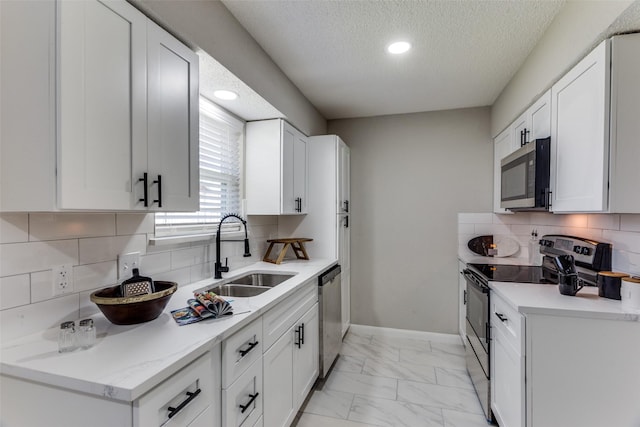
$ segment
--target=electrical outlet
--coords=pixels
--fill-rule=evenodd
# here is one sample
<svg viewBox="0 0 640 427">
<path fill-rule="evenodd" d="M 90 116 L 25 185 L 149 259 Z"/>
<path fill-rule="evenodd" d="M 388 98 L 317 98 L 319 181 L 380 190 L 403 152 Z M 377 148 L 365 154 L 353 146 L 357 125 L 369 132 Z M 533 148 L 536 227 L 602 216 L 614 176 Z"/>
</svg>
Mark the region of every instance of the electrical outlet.
<svg viewBox="0 0 640 427">
<path fill-rule="evenodd" d="M 140 252 L 132 252 L 134 253 L 123 254 L 119 255 L 118 260 L 118 279 L 122 281 L 131 277 L 133 268 L 139 268 L 140 260 Z"/>
<path fill-rule="evenodd" d="M 54 296 L 59 295 L 70 293 L 74 290 L 73 275 L 73 268 L 71 264 L 64 264 L 62 265 L 54 266 L 52 269 L 52 287 Z"/>
</svg>

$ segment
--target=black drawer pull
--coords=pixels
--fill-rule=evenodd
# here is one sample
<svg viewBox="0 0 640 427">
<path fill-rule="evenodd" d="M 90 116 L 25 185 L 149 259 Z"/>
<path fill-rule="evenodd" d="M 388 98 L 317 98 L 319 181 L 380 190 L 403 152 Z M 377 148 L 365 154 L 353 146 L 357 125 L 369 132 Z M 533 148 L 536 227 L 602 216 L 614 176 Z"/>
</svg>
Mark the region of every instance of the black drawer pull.
<svg viewBox="0 0 640 427">
<path fill-rule="evenodd" d="M 300 327 L 298 327 L 295 329 L 296 339 L 297 341 L 293 343 L 299 348 L 301 348 L 302 341 L 301 337 L 302 333 Z"/>
<path fill-rule="evenodd" d="M 139 199 L 139 201 L 144 203 L 144 207 L 148 207 L 148 176 L 147 172 L 145 172 L 142 178 L 139 178 L 139 182 L 143 182 L 144 189 L 143 192 L 143 198 Z"/>
<path fill-rule="evenodd" d="M 303 346 L 304 344 L 305 326 L 305 325 L 303 322 L 300 327 L 301 328 L 301 332 L 300 337 L 301 335 L 300 342 Z"/>
<path fill-rule="evenodd" d="M 503 322 L 507 322 L 508 320 L 508 318 L 501 313 L 494 312 L 495 315 Z"/>
<path fill-rule="evenodd" d="M 238 350 L 241 356 L 242 357 L 243 357 L 256 347 L 259 343 L 257 340 L 252 343 L 249 343 L 249 347 L 247 349 L 243 350 Z"/>
<path fill-rule="evenodd" d="M 188 397 L 175 408 L 173 407 L 169 407 L 167 408 L 169 412 L 168 417 L 168 418 L 172 418 L 174 416 L 179 412 L 186 406 L 201 393 L 201 389 L 199 388 L 194 392 L 185 392 Z"/>
<path fill-rule="evenodd" d="M 241 409 L 241 413 L 243 413 L 252 405 L 255 400 L 259 395 L 258 391 L 254 394 L 248 396 L 251 398 L 247 404 L 245 405 L 239 405 L 239 406 Z"/>
<path fill-rule="evenodd" d="M 158 184 L 158 199 L 154 200 L 154 203 L 158 203 L 158 207 L 162 207 L 162 180 L 161 175 L 158 175 L 157 180 L 154 180 L 153 182 L 154 184 Z"/>
</svg>

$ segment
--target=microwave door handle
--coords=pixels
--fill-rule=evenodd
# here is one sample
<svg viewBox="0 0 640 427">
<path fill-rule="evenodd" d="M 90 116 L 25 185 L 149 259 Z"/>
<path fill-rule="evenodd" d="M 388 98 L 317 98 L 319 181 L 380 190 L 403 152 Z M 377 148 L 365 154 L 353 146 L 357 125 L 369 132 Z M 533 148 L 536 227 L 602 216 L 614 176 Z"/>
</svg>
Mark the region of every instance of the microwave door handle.
<svg viewBox="0 0 640 427">
<path fill-rule="evenodd" d="M 552 191 L 547 187 L 546 189 L 545 187 L 545 209 L 550 210 L 552 205 L 551 199 L 552 195 Z"/>
</svg>

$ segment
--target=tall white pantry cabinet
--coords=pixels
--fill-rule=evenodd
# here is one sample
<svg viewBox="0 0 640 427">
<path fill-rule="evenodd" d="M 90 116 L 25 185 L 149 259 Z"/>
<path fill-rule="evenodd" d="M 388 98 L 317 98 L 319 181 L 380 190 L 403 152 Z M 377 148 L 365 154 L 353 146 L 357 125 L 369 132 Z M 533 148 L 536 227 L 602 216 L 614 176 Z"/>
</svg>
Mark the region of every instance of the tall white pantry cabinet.
<svg viewBox="0 0 640 427">
<path fill-rule="evenodd" d="M 2 93 L 1 140 L 2 184 L 0 211 L 110 210 L 196 211 L 199 204 L 198 55 L 150 20 L 141 12 L 124 0 L 87 0 L 77 1 L 0 2 L 2 38 L 1 85 Z"/>
<path fill-rule="evenodd" d="M 315 240 L 307 244 L 307 252 L 311 258 L 335 258 L 341 266 L 342 310 L 342 334 L 345 335 L 350 325 L 350 233 L 351 227 L 350 184 L 350 149 L 337 135 L 309 136 L 308 143 L 308 213 L 303 217 L 279 217 L 279 234 L 283 236 L 310 237 Z"/>
</svg>

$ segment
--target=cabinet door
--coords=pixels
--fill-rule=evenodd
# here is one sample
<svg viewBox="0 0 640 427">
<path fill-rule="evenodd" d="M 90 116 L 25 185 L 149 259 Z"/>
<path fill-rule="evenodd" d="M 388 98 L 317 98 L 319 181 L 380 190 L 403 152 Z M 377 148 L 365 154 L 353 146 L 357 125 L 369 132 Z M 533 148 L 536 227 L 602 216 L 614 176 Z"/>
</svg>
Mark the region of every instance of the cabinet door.
<svg viewBox="0 0 640 427">
<path fill-rule="evenodd" d="M 529 141 L 527 130 L 528 131 L 530 127 L 528 120 L 528 115 L 526 111 L 514 121 L 511 126 L 512 133 L 511 136 L 511 141 L 512 151 L 520 147 L 525 143 Z"/>
<path fill-rule="evenodd" d="M 549 90 L 539 98 L 527 111 L 529 118 L 530 134 L 529 141 L 537 139 L 546 138 L 551 135 L 551 90 Z"/>
<path fill-rule="evenodd" d="M 294 171 L 296 159 L 295 157 L 296 135 L 295 129 L 287 123 L 283 121 L 282 126 L 282 144 L 281 148 L 282 156 L 282 160 L 281 183 L 282 191 L 281 195 L 282 213 L 287 214 L 296 214 L 296 197 L 294 185 Z"/>
<path fill-rule="evenodd" d="M 552 140 L 555 147 L 555 156 L 552 155 L 551 173 L 553 197 L 552 208 L 554 212 L 599 212 L 607 209 L 607 200 L 609 137 L 609 95 L 610 53 L 605 40 L 552 87 Z"/>
<path fill-rule="evenodd" d="M 293 419 L 295 415 L 293 389 L 293 377 L 292 373 L 293 357 L 293 329 L 289 329 L 263 356 L 263 366 L 264 378 L 263 382 L 264 398 L 264 424 L 271 427 L 287 426 Z"/>
<path fill-rule="evenodd" d="M 463 344 L 467 345 L 466 344 L 466 280 L 463 272 L 466 267 L 465 263 L 459 262 L 459 276 L 458 274 L 459 282 L 459 317 L 459 333 L 461 337 Z"/>
<path fill-rule="evenodd" d="M 263 415 L 263 381 L 262 360 L 258 360 L 250 367 L 230 386 L 222 391 L 222 426 L 229 427 L 251 426 Z"/>
<path fill-rule="evenodd" d="M 59 72 L 58 105 L 59 109 L 58 172 L 59 207 L 65 209 L 130 209 L 133 196 L 132 165 L 135 160 L 135 146 L 146 139 L 146 17 L 125 1 L 102 2 L 97 0 L 59 2 Z"/>
<path fill-rule="evenodd" d="M 296 131 L 294 142 L 294 153 L 293 176 L 293 189 L 294 199 L 299 199 L 296 211 L 298 213 L 307 213 L 307 137 L 300 132 Z"/>
<path fill-rule="evenodd" d="M 303 403 L 307 395 L 311 390 L 318 376 L 319 368 L 319 323 L 318 304 L 315 304 L 300 320 L 297 325 L 293 328 L 294 335 L 293 364 L 293 392 L 295 408 L 297 410 Z"/>
<path fill-rule="evenodd" d="M 199 110 L 198 57 L 195 53 L 154 23 L 148 23 L 148 137 L 149 207 L 154 210 L 183 211 L 197 211 L 199 206 Z M 136 176 L 145 170 L 139 169 Z"/>
<path fill-rule="evenodd" d="M 502 427 L 519 427 L 525 425 L 524 394 L 525 386 L 524 365 L 524 357 L 520 355 L 505 341 L 501 332 L 492 327 L 493 339 L 491 343 L 492 357 L 491 404 L 493 411 Z"/>
<path fill-rule="evenodd" d="M 338 226 L 339 246 L 338 261 L 342 268 L 341 279 L 341 300 L 342 334 L 344 337 L 350 325 L 350 239 L 351 233 L 350 222 L 351 214 L 347 215 L 339 215 Z"/>
<path fill-rule="evenodd" d="M 338 139 L 338 203 L 337 212 L 344 213 L 349 213 L 350 207 L 349 205 L 350 201 L 350 151 L 348 146 L 342 141 Z"/>
<path fill-rule="evenodd" d="M 501 197 L 501 160 L 514 151 L 514 147 L 512 137 L 512 128 L 509 127 L 496 137 L 494 141 L 494 213 L 508 213 L 506 209 L 500 207 Z"/>
</svg>

